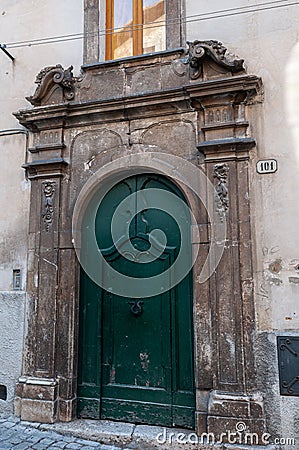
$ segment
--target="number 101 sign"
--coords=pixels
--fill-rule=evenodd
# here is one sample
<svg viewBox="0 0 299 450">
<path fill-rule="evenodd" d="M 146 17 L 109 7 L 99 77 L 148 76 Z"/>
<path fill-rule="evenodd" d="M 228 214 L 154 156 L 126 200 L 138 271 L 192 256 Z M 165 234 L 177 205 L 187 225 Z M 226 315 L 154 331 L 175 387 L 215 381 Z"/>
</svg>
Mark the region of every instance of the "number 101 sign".
<svg viewBox="0 0 299 450">
<path fill-rule="evenodd" d="M 256 167 L 257 167 L 257 171 L 260 175 L 261 174 L 273 173 L 277 171 L 277 161 L 274 159 L 269 159 L 265 160 L 262 160 L 258 161 Z"/>
</svg>

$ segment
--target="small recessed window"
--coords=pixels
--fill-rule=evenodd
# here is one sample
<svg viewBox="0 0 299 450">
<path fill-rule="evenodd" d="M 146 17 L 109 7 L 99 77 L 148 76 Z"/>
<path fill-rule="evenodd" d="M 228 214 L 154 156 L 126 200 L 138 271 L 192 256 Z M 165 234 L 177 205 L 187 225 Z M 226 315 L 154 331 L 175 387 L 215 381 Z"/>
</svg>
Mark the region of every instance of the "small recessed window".
<svg viewBox="0 0 299 450">
<path fill-rule="evenodd" d="M 13 272 L 13 289 L 16 290 L 21 290 L 21 270 L 19 269 L 14 269 Z"/>
<path fill-rule="evenodd" d="M 6 401 L 7 399 L 7 387 L 4 385 L 0 385 L 0 400 L 2 400 Z"/>
</svg>

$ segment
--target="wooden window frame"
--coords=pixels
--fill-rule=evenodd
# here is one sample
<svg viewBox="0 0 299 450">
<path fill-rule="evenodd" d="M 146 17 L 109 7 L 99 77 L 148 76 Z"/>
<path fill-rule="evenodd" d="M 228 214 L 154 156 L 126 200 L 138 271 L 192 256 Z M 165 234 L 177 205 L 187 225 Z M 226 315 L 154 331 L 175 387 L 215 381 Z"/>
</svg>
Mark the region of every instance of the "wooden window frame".
<svg viewBox="0 0 299 450">
<path fill-rule="evenodd" d="M 133 51 L 133 56 L 139 55 L 143 53 L 143 0 L 133 0 L 133 16 L 132 29 Z M 105 60 L 112 60 L 114 51 L 113 44 L 114 17 L 114 0 L 106 0 L 106 56 Z"/>
<path fill-rule="evenodd" d="M 100 52 L 100 45 L 99 34 L 100 0 L 84 0 L 84 41 L 83 64 L 90 64 L 99 62 Z M 165 0 L 166 30 L 166 50 L 179 47 L 185 45 L 185 28 L 183 19 L 185 12 L 185 0 Z M 143 54 L 143 27 L 139 27 L 135 32 L 137 37 L 135 39 L 136 44 L 133 48 L 133 55 Z M 114 10 L 111 0 L 106 0 L 106 10 L 109 3 L 111 5 L 105 20 L 107 30 L 112 28 L 113 18 L 112 14 Z M 110 44 L 106 39 L 105 49 L 105 60 L 112 59 L 113 54 L 112 49 L 112 33 L 108 35 L 111 36 Z M 138 4 L 135 10 L 133 20 L 137 21 L 133 23 L 142 23 L 142 2 L 139 0 L 139 8 Z M 106 37 L 108 36 L 107 32 Z"/>
</svg>

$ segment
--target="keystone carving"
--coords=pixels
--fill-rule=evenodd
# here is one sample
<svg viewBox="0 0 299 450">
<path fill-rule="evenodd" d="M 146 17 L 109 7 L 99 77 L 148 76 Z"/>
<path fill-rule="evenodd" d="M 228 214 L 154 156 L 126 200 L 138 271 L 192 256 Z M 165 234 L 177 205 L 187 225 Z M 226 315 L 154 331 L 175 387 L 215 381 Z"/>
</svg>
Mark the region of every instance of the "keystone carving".
<svg viewBox="0 0 299 450">
<path fill-rule="evenodd" d="M 200 77 L 202 69 L 202 63 L 205 56 L 208 56 L 218 64 L 223 67 L 230 70 L 232 72 L 236 72 L 245 70 L 243 65 L 244 61 L 243 59 L 239 59 L 234 55 L 230 54 L 221 42 L 215 40 L 203 41 L 196 40 L 192 42 L 187 42 L 188 46 L 189 46 L 187 60 L 186 60 L 190 67 L 191 71 L 190 76 L 194 80 Z"/>
<path fill-rule="evenodd" d="M 65 69 L 59 64 L 55 66 L 50 66 L 45 68 L 40 71 L 36 78 L 35 83 L 37 86 L 35 93 L 31 96 L 26 98 L 31 104 L 35 106 L 39 106 L 44 98 L 51 92 L 52 89 L 58 85 L 63 89 L 63 95 L 66 100 L 71 100 L 75 97 L 75 92 L 74 85 L 76 78 L 73 77 L 72 69 L 73 71 L 73 66 L 68 67 L 70 68 Z"/>
<path fill-rule="evenodd" d="M 220 217 L 221 222 L 223 222 L 225 213 L 228 209 L 229 205 L 228 190 L 227 183 L 229 168 L 227 164 L 224 163 L 214 164 L 213 170 L 213 175 L 218 181 L 216 189 L 217 194 L 216 196 L 216 209 Z"/>
</svg>

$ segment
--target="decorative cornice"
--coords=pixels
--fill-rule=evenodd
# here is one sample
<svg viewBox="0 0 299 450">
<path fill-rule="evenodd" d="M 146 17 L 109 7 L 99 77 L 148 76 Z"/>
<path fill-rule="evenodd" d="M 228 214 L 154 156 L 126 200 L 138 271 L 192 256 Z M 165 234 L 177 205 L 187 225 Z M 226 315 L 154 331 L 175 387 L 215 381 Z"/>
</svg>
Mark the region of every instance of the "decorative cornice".
<svg viewBox="0 0 299 450">
<path fill-rule="evenodd" d="M 197 144 L 197 148 L 202 151 L 205 149 L 213 151 L 213 150 L 222 148 L 225 149 L 228 147 L 232 146 L 241 147 L 249 147 L 249 148 L 255 145 L 255 139 L 253 138 L 226 138 L 224 139 L 217 139 L 209 141 L 199 142 L 201 143 Z"/>
<path fill-rule="evenodd" d="M 55 150 L 63 150 L 61 149 L 65 148 L 65 144 L 61 143 L 50 143 L 46 144 L 43 144 L 37 145 L 34 147 L 27 148 L 30 153 L 37 153 L 42 151 Z"/>
<path fill-rule="evenodd" d="M 218 64 L 232 72 L 238 72 L 246 70 L 243 65 L 244 61 L 243 59 L 239 59 L 234 55 L 228 52 L 226 46 L 225 48 L 221 42 L 215 40 L 203 41 L 196 40 L 192 42 L 186 41 L 189 47 L 188 52 L 187 63 L 189 63 L 190 69 L 190 77 L 194 80 L 199 78 L 201 74 L 202 70 L 202 64 L 205 57 L 208 56 Z"/>
<path fill-rule="evenodd" d="M 257 96 L 262 94 L 262 83 L 261 78 L 254 75 L 243 74 L 225 78 L 218 79 L 208 80 L 184 86 L 189 95 L 193 98 L 200 97 L 206 97 L 210 95 L 225 94 L 230 93 L 242 92 L 246 92 L 248 96 L 252 97 Z"/>
<path fill-rule="evenodd" d="M 18 111 L 14 114 L 22 125 L 34 131 L 38 131 L 39 128 L 44 129 L 46 122 L 49 129 L 54 122 L 56 127 L 59 122 L 64 123 L 64 126 L 80 124 L 83 117 L 93 115 L 96 122 L 98 117 L 102 122 L 110 121 L 112 116 L 114 120 L 125 120 L 128 113 L 133 114 L 135 108 L 140 116 L 140 108 L 143 108 L 143 114 L 148 117 L 161 114 L 161 111 L 168 108 L 172 113 L 175 104 L 180 105 L 180 108 L 187 110 L 193 109 L 190 104 L 190 99 L 198 99 L 211 95 L 215 95 L 227 93 L 244 92 L 252 98 L 260 92 L 262 84 L 260 78 L 253 75 L 245 75 L 209 80 L 191 84 L 187 84 L 177 88 L 157 91 L 143 94 L 130 95 L 126 97 L 112 98 L 83 102 L 62 103 L 58 104 L 41 106 L 32 109 Z"/>
<path fill-rule="evenodd" d="M 69 162 L 60 157 L 56 157 L 58 158 L 53 158 L 45 160 L 38 160 L 27 163 L 21 166 L 26 170 L 29 179 L 45 178 L 56 177 L 62 177 Z"/>
<path fill-rule="evenodd" d="M 31 96 L 26 98 L 32 105 L 37 106 L 41 105 L 42 101 L 50 92 L 55 86 L 59 85 L 63 90 L 63 95 L 65 99 L 70 101 L 74 99 L 75 93 L 74 84 L 76 79 L 73 76 L 72 69 L 73 71 L 73 66 L 68 67 L 70 68 L 65 69 L 59 64 L 55 66 L 50 66 L 45 68 L 40 71 L 36 78 L 35 82 L 37 86 L 35 93 Z"/>
<path fill-rule="evenodd" d="M 204 141 L 197 144 L 197 149 L 205 155 L 205 160 L 210 162 L 223 160 L 224 161 L 232 160 L 236 159 L 241 160 L 248 160 L 249 156 L 249 150 L 256 145 L 255 138 L 246 137 L 244 138 L 235 138 L 217 139 L 209 141 Z"/>
<path fill-rule="evenodd" d="M 84 72 L 96 70 L 101 69 L 109 69 L 113 67 L 117 67 L 121 66 L 125 67 L 133 65 L 139 65 L 150 64 L 158 58 L 164 60 L 174 55 L 180 57 L 186 53 L 186 48 L 183 47 L 173 48 L 173 49 L 156 52 L 139 55 L 126 57 L 120 59 L 83 64 L 81 67 Z"/>
</svg>

